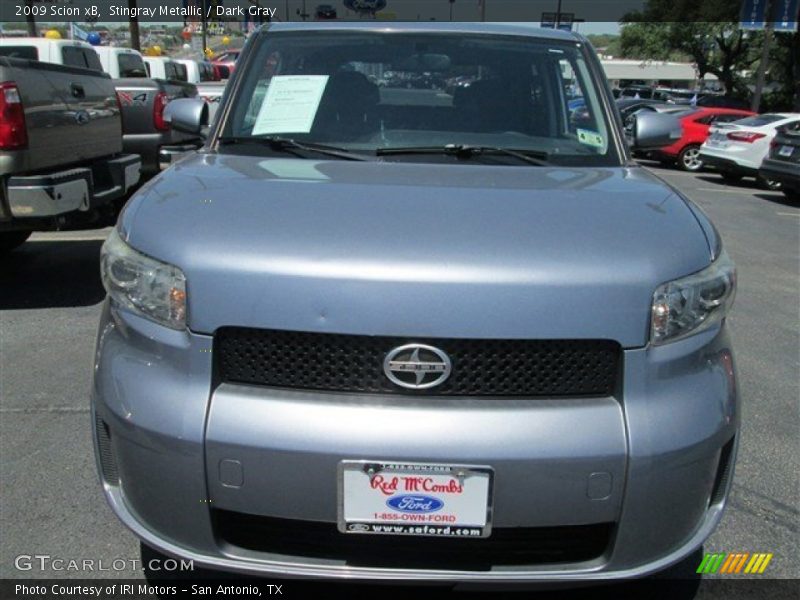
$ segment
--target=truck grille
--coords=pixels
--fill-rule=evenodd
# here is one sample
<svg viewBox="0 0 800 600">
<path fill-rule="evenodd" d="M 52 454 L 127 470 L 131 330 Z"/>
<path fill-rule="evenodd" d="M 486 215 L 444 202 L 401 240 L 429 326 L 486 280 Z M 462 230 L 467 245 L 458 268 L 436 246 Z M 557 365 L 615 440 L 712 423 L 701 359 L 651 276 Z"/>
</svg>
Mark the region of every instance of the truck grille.
<svg viewBox="0 0 800 600">
<path fill-rule="evenodd" d="M 494 528 L 488 538 L 478 539 L 384 535 L 342 534 L 334 524 L 258 516 L 222 510 L 213 510 L 212 515 L 216 536 L 221 540 L 233 546 L 256 552 L 326 560 L 345 561 L 348 566 L 429 569 L 447 569 L 487 571 L 496 566 L 511 566 L 584 562 L 601 556 L 608 548 L 613 528 L 612 522 L 587 525 L 528 528 Z"/>
<path fill-rule="evenodd" d="M 510 396 L 539 397 L 577 396 L 607 396 L 615 393 L 622 349 L 616 342 L 604 340 L 543 340 L 408 338 L 312 333 L 230 327 L 219 329 L 215 336 L 214 351 L 218 375 L 222 381 L 285 388 L 383 394 L 403 393 L 454 396 Z M 449 355 L 453 366 L 450 377 L 439 386 L 421 391 L 405 389 L 391 382 L 383 371 L 383 361 L 390 350 L 409 343 L 433 345 Z"/>
</svg>

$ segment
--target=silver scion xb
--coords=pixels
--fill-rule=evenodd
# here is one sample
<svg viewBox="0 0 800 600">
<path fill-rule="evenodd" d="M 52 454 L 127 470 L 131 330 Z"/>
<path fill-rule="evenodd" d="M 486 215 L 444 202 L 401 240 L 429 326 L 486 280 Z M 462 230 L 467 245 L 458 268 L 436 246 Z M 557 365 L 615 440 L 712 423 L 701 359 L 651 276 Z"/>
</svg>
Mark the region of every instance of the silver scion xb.
<svg viewBox="0 0 800 600">
<path fill-rule="evenodd" d="M 213 569 L 283 576 L 501 583 L 629 578 L 660 571 L 693 553 L 718 525 L 731 483 L 739 421 L 737 381 L 725 319 L 734 298 L 735 271 L 712 224 L 692 202 L 633 162 L 613 99 L 591 45 L 578 35 L 515 24 L 276 24 L 250 36 L 203 149 L 153 179 L 130 200 L 102 252 L 102 276 L 107 292 L 97 339 L 92 397 L 96 451 L 104 492 L 115 513 L 148 547 Z M 639 117 L 630 134 L 638 147 L 668 142 L 675 124 L 659 114 Z M 177 129 L 198 130 L 203 112 L 192 99 L 172 102 L 166 114 Z"/>
</svg>

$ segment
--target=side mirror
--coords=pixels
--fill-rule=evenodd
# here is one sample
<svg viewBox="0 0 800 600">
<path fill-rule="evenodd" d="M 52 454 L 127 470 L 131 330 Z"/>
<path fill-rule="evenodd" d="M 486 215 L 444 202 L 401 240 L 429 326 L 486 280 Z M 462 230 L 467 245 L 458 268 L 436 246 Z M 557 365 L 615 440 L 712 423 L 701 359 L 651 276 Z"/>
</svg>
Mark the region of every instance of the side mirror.
<svg viewBox="0 0 800 600">
<path fill-rule="evenodd" d="M 680 120 L 672 115 L 653 112 L 646 112 L 642 111 L 632 115 L 630 122 L 626 124 L 626 130 L 631 146 L 634 150 L 651 150 L 670 145 L 682 137 L 682 128 Z"/>
<path fill-rule="evenodd" d="M 208 125 L 208 107 L 206 101 L 196 98 L 183 98 L 173 100 L 164 108 L 164 119 L 169 123 L 173 129 L 185 133 L 200 135 L 202 129 Z"/>
</svg>

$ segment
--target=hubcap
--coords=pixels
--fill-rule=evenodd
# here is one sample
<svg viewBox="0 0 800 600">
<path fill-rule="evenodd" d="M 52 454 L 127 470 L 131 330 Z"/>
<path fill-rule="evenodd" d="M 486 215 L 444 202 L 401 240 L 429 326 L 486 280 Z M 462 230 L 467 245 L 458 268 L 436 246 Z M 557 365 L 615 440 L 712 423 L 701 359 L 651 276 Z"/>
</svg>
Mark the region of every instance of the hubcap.
<svg viewBox="0 0 800 600">
<path fill-rule="evenodd" d="M 699 158 L 699 149 L 693 148 L 685 151 L 683 157 L 683 163 L 687 169 L 692 170 L 697 170 L 702 166 L 702 162 Z"/>
</svg>

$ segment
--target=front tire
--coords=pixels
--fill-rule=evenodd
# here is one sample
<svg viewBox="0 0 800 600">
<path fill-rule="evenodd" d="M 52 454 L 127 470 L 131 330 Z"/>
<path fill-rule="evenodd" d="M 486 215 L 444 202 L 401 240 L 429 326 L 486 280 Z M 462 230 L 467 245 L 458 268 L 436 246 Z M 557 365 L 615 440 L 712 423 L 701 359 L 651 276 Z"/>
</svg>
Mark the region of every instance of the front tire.
<svg viewBox="0 0 800 600">
<path fill-rule="evenodd" d="M 4 232 L 0 233 L 0 254 L 6 253 L 21 245 L 29 238 L 32 233 L 31 231 L 11 231 L 9 232 Z"/>
<path fill-rule="evenodd" d="M 699 156 L 700 145 L 691 145 L 684 148 L 680 153 L 678 159 L 678 164 L 681 169 L 688 172 L 699 172 L 703 167 L 703 162 Z"/>
</svg>

